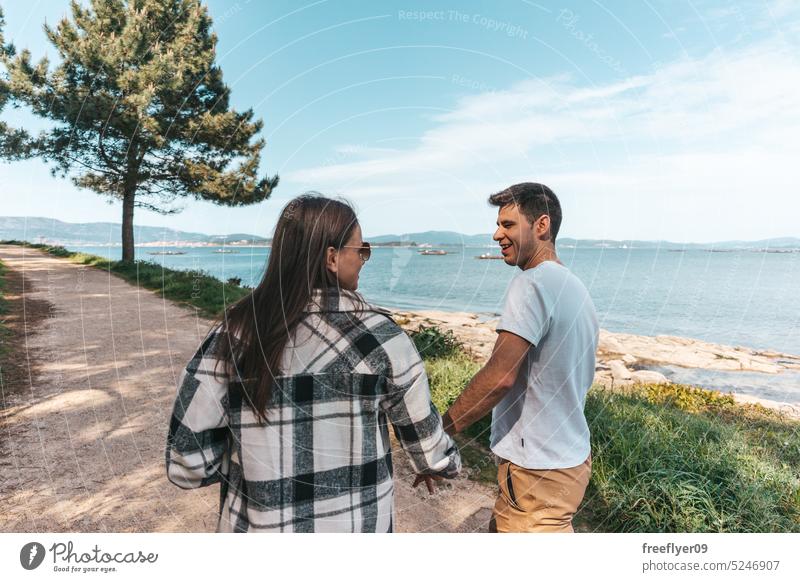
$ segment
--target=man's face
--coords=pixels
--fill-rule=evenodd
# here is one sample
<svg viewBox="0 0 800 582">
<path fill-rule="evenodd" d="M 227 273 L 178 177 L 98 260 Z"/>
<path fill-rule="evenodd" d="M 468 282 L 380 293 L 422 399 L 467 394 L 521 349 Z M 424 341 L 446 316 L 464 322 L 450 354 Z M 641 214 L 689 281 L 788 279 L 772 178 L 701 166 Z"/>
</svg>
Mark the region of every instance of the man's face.
<svg viewBox="0 0 800 582">
<path fill-rule="evenodd" d="M 499 243 L 504 260 L 506 264 L 523 268 L 532 258 L 535 254 L 537 242 L 533 226 L 515 204 L 510 204 L 500 208 L 498 214 L 497 229 L 492 238 Z"/>
</svg>

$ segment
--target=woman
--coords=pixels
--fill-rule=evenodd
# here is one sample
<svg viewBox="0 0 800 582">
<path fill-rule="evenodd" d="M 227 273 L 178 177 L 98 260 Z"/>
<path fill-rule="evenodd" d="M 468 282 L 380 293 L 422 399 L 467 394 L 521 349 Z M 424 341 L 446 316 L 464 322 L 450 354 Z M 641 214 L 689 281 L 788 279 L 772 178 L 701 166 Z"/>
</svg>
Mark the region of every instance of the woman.
<svg viewBox="0 0 800 582">
<path fill-rule="evenodd" d="M 422 362 L 411 341 L 384 311 L 370 305 L 356 292 L 360 270 L 372 253 L 350 205 L 317 195 L 305 195 L 291 201 L 284 209 L 276 226 L 266 273 L 251 294 L 227 309 L 222 321 L 214 327 L 182 374 L 169 430 L 166 458 L 168 479 L 181 488 L 195 488 L 221 482 L 220 516 L 217 531 L 256 532 L 310 532 L 314 531 L 389 532 L 393 529 L 393 491 L 391 453 L 387 422 L 391 422 L 398 438 L 420 479 L 453 478 L 460 469 L 460 456 L 452 439 L 443 431 L 441 418 L 430 400 L 428 383 Z"/>
</svg>

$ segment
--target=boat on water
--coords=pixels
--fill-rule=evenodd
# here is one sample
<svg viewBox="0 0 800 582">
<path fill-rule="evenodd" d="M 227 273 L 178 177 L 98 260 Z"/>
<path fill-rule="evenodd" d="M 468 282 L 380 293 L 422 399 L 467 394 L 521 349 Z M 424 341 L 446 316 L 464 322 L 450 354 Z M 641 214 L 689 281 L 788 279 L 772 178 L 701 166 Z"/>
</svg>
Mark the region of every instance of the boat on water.
<svg viewBox="0 0 800 582">
<path fill-rule="evenodd" d="M 418 252 L 421 255 L 444 255 L 448 254 L 447 251 L 436 249 L 426 249 Z"/>
<path fill-rule="evenodd" d="M 187 253 L 184 251 L 154 251 L 152 252 L 148 252 L 149 255 L 184 255 Z"/>
<path fill-rule="evenodd" d="M 213 253 L 226 254 L 235 254 L 239 252 L 238 250 L 228 249 L 219 249 L 212 251 Z"/>
<path fill-rule="evenodd" d="M 503 259 L 503 255 L 497 255 L 489 253 L 482 253 L 482 254 L 475 257 L 477 259 Z"/>
</svg>

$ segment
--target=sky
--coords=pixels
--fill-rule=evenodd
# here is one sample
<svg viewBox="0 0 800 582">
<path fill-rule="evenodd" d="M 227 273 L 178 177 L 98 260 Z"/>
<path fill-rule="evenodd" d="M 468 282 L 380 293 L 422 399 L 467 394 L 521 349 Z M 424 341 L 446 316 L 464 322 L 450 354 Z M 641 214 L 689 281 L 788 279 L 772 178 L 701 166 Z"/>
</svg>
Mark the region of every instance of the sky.
<svg viewBox="0 0 800 582">
<path fill-rule="evenodd" d="M 217 56 L 236 109 L 252 109 L 264 122 L 261 174 L 279 174 L 282 181 L 268 201 L 234 210 L 187 198 L 179 215 L 163 216 L 137 208 L 135 223 L 213 234 L 244 232 L 269 237 L 282 207 L 294 196 L 309 190 L 345 197 L 356 206 L 365 237 L 429 230 L 452 230 L 468 234 L 492 232 L 497 212 L 486 203 L 487 196 L 517 182 L 545 182 L 560 197 L 564 215 L 560 237 L 659 240 L 702 242 L 800 236 L 800 4 L 791 0 L 713 1 L 581 1 L 418 2 L 210 0 L 207 4 L 218 38 Z M 78 189 L 67 179 L 51 177 L 43 161 L 0 163 L 0 215 L 51 217 L 70 222 L 121 221 L 121 207 L 92 192 Z M 6 18 L 5 39 L 40 56 L 56 57 L 42 32 L 42 22 L 55 22 L 70 12 L 68 0 L 0 0 Z M 23 110 L 6 109 L 2 119 L 34 129 L 41 123 Z"/>
</svg>

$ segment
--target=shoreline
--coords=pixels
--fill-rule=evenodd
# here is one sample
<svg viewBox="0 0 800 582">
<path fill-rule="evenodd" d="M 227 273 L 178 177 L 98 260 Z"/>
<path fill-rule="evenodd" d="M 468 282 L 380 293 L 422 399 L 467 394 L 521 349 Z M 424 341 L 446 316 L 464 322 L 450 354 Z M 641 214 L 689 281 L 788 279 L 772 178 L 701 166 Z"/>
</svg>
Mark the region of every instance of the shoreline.
<svg viewBox="0 0 800 582">
<path fill-rule="evenodd" d="M 594 382 L 608 388 L 613 388 L 644 384 L 674 383 L 663 374 L 647 368 L 656 367 L 675 366 L 683 368 L 724 372 L 755 372 L 763 374 L 776 375 L 786 372 L 800 372 L 800 356 L 771 350 L 760 350 L 743 347 L 722 345 L 689 338 L 668 335 L 648 336 L 611 332 L 601 329 L 597 355 L 597 364 Z M 386 308 L 402 328 L 415 331 L 420 325 L 435 325 L 454 334 L 476 360 L 485 361 L 490 355 L 495 342 L 497 318 L 487 319 L 479 313 Z M 788 403 L 755 396 L 699 386 L 705 389 L 732 395 L 736 401 L 745 404 L 758 404 L 800 420 L 800 401 Z"/>
</svg>

